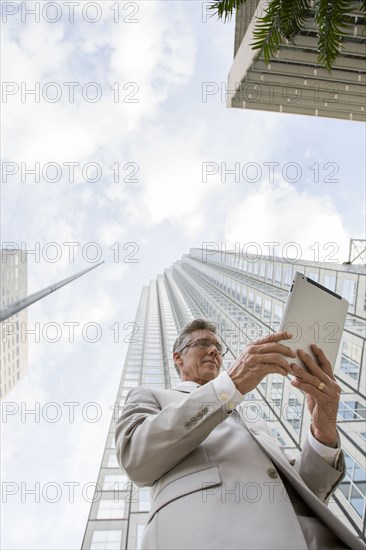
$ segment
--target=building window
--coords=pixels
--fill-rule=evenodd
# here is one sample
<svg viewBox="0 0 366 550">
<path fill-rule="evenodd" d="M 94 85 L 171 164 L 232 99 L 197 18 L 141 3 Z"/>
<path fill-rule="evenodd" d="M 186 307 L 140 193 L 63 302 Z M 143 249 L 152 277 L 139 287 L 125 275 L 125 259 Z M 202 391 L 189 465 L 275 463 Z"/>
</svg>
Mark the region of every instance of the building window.
<svg viewBox="0 0 366 550">
<path fill-rule="evenodd" d="M 347 353 L 346 354 L 343 348 L 342 351 L 340 370 L 354 380 L 358 380 L 360 369 L 360 363 L 354 358 L 349 357 Z M 357 347 L 352 345 L 352 344 L 348 344 L 348 348 Z"/>
<path fill-rule="evenodd" d="M 143 370 L 143 374 L 155 374 L 159 375 L 162 374 L 163 370 L 161 366 L 159 367 L 144 367 Z"/>
<path fill-rule="evenodd" d="M 97 530 L 93 532 L 93 537 L 91 543 L 90 550 L 119 550 L 121 547 L 122 534 L 122 530 Z"/>
<path fill-rule="evenodd" d="M 290 391 L 288 404 L 287 409 L 287 414 L 286 418 L 289 423 L 296 432 L 300 433 L 301 422 L 302 410 L 302 405 L 300 402 L 292 392 Z"/>
<path fill-rule="evenodd" d="M 366 471 L 345 451 L 344 451 L 346 466 L 346 475 L 340 484 L 339 489 L 351 504 L 354 509 L 362 520 L 365 513 L 365 503 L 366 481 Z"/>
<path fill-rule="evenodd" d="M 279 407 L 281 406 L 282 394 L 283 383 L 278 376 L 274 375 L 272 379 L 271 390 L 271 400 L 275 406 Z"/>
<path fill-rule="evenodd" d="M 336 278 L 335 276 L 325 275 L 324 278 L 324 286 L 328 288 L 330 290 L 335 291 L 336 282 Z"/>
<path fill-rule="evenodd" d="M 348 421 L 353 420 L 362 420 L 366 419 L 366 407 L 357 401 L 340 401 L 338 412 L 338 416 L 340 420 L 346 420 Z"/>
<path fill-rule="evenodd" d="M 140 550 L 141 548 L 143 534 L 144 532 L 145 524 L 138 524 L 137 527 L 136 547 L 136 550 Z"/>
<path fill-rule="evenodd" d="M 124 515 L 124 511 L 125 503 L 123 500 L 116 502 L 112 499 L 106 500 L 100 500 L 97 515 L 97 519 L 105 520 L 114 519 L 122 519 Z"/>
<path fill-rule="evenodd" d="M 143 375 L 142 378 L 142 383 L 145 384 L 163 384 L 165 380 L 164 381 L 164 376 Z"/>
<path fill-rule="evenodd" d="M 138 499 L 139 501 L 138 506 L 138 510 L 141 512 L 146 512 L 150 511 L 151 506 L 150 489 L 146 488 L 140 488 L 139 491 L 139 495 Z"/>
<path fill-rule="evenodd" d="M 130 490 L 131 486 L 131 482 L 127 480 L 127 476 L 120 474 L 114 475 L 106 475 L 104 481 L 102 491 L 112 491 L 116 492 L 124 490 Z"/>
<path fill-rule="evenodd" d="M 291 285 L 293 281 L 292 273 L 292 269 L 290 268 L 285 268 L 284 271 L 284 284 L 287 286 L 291 286 Z"/>
<path fill-rule="evenodd" d="M 107 466 L 109 468 L 119 468 L 119 464 L 118 463 L 117 458 L 114 454 L 111 454 L 110 456 L 109 454 Z"/>
<path fill-rule="evenodd" d="M 271 431 L 274 437 L 276 437 L 277 440 L 283 448 L 284 447 L 286 446 L 286 443 L 281 434 L 277 428 L 271 428 Z"/>
<path fill-rule="evenodd" d="M 342 296 L 348 301 L 351 306 L 354 305 L 355 301 L 356 289 L 356 281 L 351 280 L 347 279 L 344 279 L 342 285 Z"/>
<path fill-rule="evenodd" d="M 270 320 L 271 318 L 271 301 L 269 300 L 265 300 L 264 305 L 264 320 Z"/>
<path fill-rule="evenodd" d="M 131 381 L 133 380 L 124 382 L 124 386 L 127 388 L 131 388 L 136 387 L 139 385 L 138 381 Z"/>
<path fill-rule="evenodd" d="M 276 305 L 275 304 L 274 311 L 274 320 L 278 322 L 280 322 L 280 321 L 282 317 L 283 310 L 282 306 Z"/>
<path fill-rule="evenodd" d="M 255 399 L 255 395 L 254 392 L 249 392 L 244 395 L 244 400 L 249 400 L 247 401 L 253 400 Z"/>
<path fill-rule="evenodd" d="M 277 265 L 275 271 L 275 281 L 277 282 L 281 282 L 281 265 Z"/>
</svg>

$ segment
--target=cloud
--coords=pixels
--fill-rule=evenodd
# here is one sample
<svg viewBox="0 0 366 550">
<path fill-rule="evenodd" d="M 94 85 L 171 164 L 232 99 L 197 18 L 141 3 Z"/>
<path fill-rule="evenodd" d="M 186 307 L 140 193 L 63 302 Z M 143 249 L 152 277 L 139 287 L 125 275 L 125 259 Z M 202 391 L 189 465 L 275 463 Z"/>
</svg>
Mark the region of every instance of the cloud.
<svg viewBox="0 0 366 550">
<path fill-rule="evenodd" d="M 341 215 L 335 208 L 330 197 L 312 195 L 304 191 L 300 192 L 293 186 L 278 178 L 274 183 L 264 183 L 256 190 L 239 203 L 232 211 L 225 227 L 225 238 L 228 243 L 240 242 L 242 246 L 250 242 L 258 243 L 263 254 L 268 254 L 269 249 L 264 242 L 279 242 L 275 249 L 275 254 L 281 257 L 283 249 L 288 250 L 290 257 L 297 257 L 300 253 L 302 259 L 321 261 L 327 260 L 342 262 L 347 259 L 349 241 L 349 237 L 346 233 Z M 297 243 L 301 248 L 287 247 L 288 243 Z M 253 248 L 247 251 L 255 253 L 255 246 Z"/>
<path fill-rule="evenodd" d="M 72 32 L 67 24 L 55 27 L 43 21 L 38 24 L 17 24 L 9 20 L 4 37 L 4 49 L 12 60 L 4 69 L 3 79 L 5 83 L 14 83 L 18 90 L 14 95 L 9 95 L 3 109 L 3 125 L 8 137 L 5 155 L 12 160 L 49 162 L 66 160 L 75 161 L 90 157 L 95 161 L 104 148 L 119 149 L 128 139 L 130 133 L 140 131 L 142 121 L 155 117 L 159 105 L 167 99 L 172 88 L 189 81 L 194 69 L 195 49 L 193 32 L 181 7 L 173 6 L 167 11 L 165 6 L 158 2 L 141 2 L 137 16 L 139 23 L 118 25 L 111 20 L 91 26 L 84 22 L 77 26 L 78 33 Z M 37 100 L 30 94 L 22 99 L 21 91 L 39 86 L 39 96 Z M 53 102 L 52 98 L 57 94 L 61 95 L 59 101 Z M 98 101 L 92 101 L 99 91 L 100 97 Z M 68 82 L 76 83 L 73 92 Z"/>
<path fill-rule="evenodd" d="M 155 144 L 144 153 L 142 165 L 144 169 L 144 174 L 141 182 L 143 190 L 140 196 L 140 204 L 151 223 L 157 223 L 166 220 L 174 221 L 182 227 L 199 223 L 198 208 L 203 198 L 209 191 L 201 182 L 201 161 L 199 152 L 203 141 L 202 132 L 197 124 L 194 134 L 187 127 L 174 135 L 170 133 L 157 132 L 151 143 Z"/>
</svg>

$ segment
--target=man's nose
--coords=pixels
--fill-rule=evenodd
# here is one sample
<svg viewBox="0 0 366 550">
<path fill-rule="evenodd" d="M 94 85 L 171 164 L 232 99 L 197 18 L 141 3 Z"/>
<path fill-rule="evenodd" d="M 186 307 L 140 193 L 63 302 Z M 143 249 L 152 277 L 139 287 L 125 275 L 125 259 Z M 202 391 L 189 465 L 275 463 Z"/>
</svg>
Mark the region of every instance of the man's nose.
<svg viewBox="0 0 366 550">
<path fill-rule="evenodd" d="M 210 348 L 209 346 L 208 351 L 211 355 L 213 352 L 216 356 L 219 353 L 217 348 L 215 344 L 211 343 Z"/>
</svg>

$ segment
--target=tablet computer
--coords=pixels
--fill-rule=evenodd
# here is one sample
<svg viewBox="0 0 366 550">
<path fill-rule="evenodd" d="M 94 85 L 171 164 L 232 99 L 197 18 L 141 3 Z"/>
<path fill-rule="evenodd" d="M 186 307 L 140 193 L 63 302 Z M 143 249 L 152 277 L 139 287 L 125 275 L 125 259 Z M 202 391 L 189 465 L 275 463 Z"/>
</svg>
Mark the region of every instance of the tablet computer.
<svg viewBox="0 0 366 550">
<path fill-rule="evenodd" d="M 334 369 L 341 340 L 349 304 L 347 300 L 313 280 L 296 271 L 286 303 L 279 330 L 289 332 L 294 336 L 290 339 L 283 342 L 295 351 L 302 349 L 306 351 L 315 359 L 310 347 L 311 344 L 317 344 L 324 352 Z M 301 367 L 306 368 L 298 357 L 293 361 Z"/>
</svg>

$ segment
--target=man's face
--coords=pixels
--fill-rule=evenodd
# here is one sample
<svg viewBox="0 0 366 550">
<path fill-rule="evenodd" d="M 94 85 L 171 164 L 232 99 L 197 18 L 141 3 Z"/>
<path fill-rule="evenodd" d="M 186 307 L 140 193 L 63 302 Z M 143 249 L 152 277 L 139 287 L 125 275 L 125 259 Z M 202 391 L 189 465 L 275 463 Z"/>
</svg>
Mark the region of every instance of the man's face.
<svg viewBox="0 0 366 550">
<path fill-rule="evenodd" d="M 222 356 L 214 345 L 206 348 L 193 344 L 184 349 L 182 352 L 174 352 L 173 357 L 181 372 L 181 380 L 188 380 L 196 382 L 202 385 L 214 379 L 218 376 L 222 363 Z M 211 331 L 203 329 L 199 329 L 190 334 L 190 342 L 200 339 L 205 339 L 209 340 L 214 344 L 219 342 L 217 336 Z"/>
</svg>

